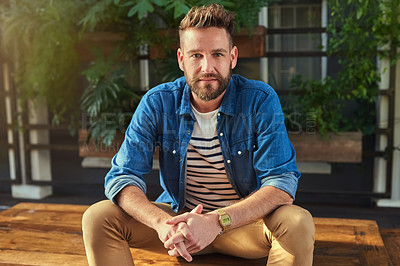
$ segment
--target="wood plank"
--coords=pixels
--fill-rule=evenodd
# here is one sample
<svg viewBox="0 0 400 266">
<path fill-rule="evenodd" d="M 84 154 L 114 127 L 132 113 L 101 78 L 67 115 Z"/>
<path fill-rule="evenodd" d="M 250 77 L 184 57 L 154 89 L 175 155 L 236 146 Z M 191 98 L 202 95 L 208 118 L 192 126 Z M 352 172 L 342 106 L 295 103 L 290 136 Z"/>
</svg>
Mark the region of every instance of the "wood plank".
<svg viewBox="0 0 400 266">
<path fill-rule="evenodd" d="M 380 230 L 383 242 L 391 260 L 393 266 L 400 266 L 400 229 L 383 229 L 385 230 Z"/>
<path fill-rule="evenodd" d="M 123 142 L 125 137 L 124 133 L 117 131 L 114 139 L 111 145 L 107 147 L 104 143 L 97 143 L 92 139 L 87 143 L 87 139 L 89 136 L 89 130 L 78 130 L 79 152 L 79 156 L 82 157 L 108 158 L 111 162 L 111 159 L 118 151 Z M 159 160 L 159 147 L 155 147 L 155 151 L 153 155 L 153 160 Z"/>
<path fill-rule="evenodd" d="M 14 228 L 27 228 L 40 230 L 42 229 L 48 231 L 54 230 L 68 232 L 81 232 L 81 222 L 84 208 L 80 207 L 78 210 L 75 206 L 63 206 L 64 211 L 50 207 L 46 209 L 44 206 L 38 206 L 35 208 L 30 208 L 30 206 L 17 206 L 1 213 L 0 218 L 0 226 L 2 226 L 11 224 Z M 71 211 L 66 211 L 69 207 Z"/>
<path fill-rule="evenodd" d="M 85 130 L 79 130 L 78 134 L 79 148 L 79 157 L 97 157 L 112 158 L 116 154 L 123 142 L 125 137 L 123 133 L 118 130 L 113 141 L 111 145 L 107 147 L 103 142 L 97 143 L 92 139 L 87 142 L 89 135 L 89 131 Z"/>
<path fill-rule="evenodd" d="M 54 211 L 50 210 L 41 210 L 19 209 L 13 209 L 15 210 L 10 210 L 6 213 L 0 215 L 5 219 L 9 219 L 10 221 L 21 222 L 30 222 L 37 223 L 46 224 L 46 221 L 55 223 L 58 222 L 64 225 L 75 225 L 80 223 L 79 218 L 82 218 L 83 212 Z"/>
<path fill-rule="evenodd" d="M 152 251 L 148 250 L 140 249 L 135 249 L 131 248 L 131 254 L 134 259 L 135 265 L 197 265 L 195 266 L 204 265 L 222 265 L 220 266 L 229 265 L 252 265 L 256 266 L 260 265 L 266 265 L 266 258 L 250 260 L 221 254 L 211 254 L 194 256 L 192 262 L 187 262 L 181 258 L 170 257 L 167 253 L 156 253 Z"/>
<path fill-rule="evenodd" d="M 325 256 L 315 255 L 314 258 L 313 265 L 316 266 L 360 266 L 360 263 L 358 258 L 350 257 L 351 258 L 345 257 L 341 257 Z"/>
<path fill-rule="evenodd" d="M 360 265 L 359 256 L 359 249 L 354 234 L 354 226 L 350 225 L 342 225 L 346 223 L 339 224 L 339 219 L 333 219 L 331 224 L 329 224 L 330 219 L 326 219 L 322 218 L 315 222 L 316 226 L 316 236 L 314 252 L 314 265 L 337 265 L 335 266 L 344 265 Z M 357 223 L 359 221 L 352 221 Z"/>
<path fill-rule="evenodd" d="M 57 231 L 50 231 L 22 230 L 16 229 L 8 230 L 11 228 L 4 227 L 0 227 L 0 250 L 8 250 L 25 251 L 40 252 L 64 254 L 80 255 L 85 256 L 85 251 L 82 236 L 82 234 L 76 233 L 69 233 Z"/>
<path fill-rule="evenodd" d="M 348 225 L 338 225 L 320 224 L 316 224 L 316 241 L 335 242 L 340 242 L 345 244 L 350 243 L 355 243 L 354 228 L 354 226 Z"/>
<path fill-rule="evenodd" d="M 239 58 L 259 58 L 265 56 L 265 27 L 261 26 L 255 26 L 250 37 L 247 30 L 243 29 L 239 32 L 235 33 L 233 40 L 234 45 L 238 47 L 238 54 Z"/>
<path fill-rule="evenodd" d="M 119 42 L 123 41 L 124 37 L 122 34 L 113 33 L 109 32 L 95 32 L 91 33 L 85 33 L 81 42 L 76 45 L 76 49 L 79 59 L 83 62 L 90 62 L 98 58 L 92 52 L 95 47 L 100 48 L 106 57 L 110 56 Z"/>
<path fill-rule="evenodd" d="M 360 246 L 360 259 L 361 265 L 365 265 L 376 266 L 374 265 L 386 266 L 386 265 L 390 266 L 391 264 L 390 260 L 385 248 L 377 225 L 373 226 L 365 226 L 361 227 L 357 226 L 355 229 L 356 239 L 357 244 Z"/>
<path fill-rule="evenodd" d="M 342 132 L 339 134 L 330 134 L 325 138 L 318 134 L 313 133 L 313 134 L 306 133 L 298 134 L 289 134 L 289 137 L 296 151 L 296 157 L 298 161 L 303 162 L 352 162 L 357 163 L 362 161 L 362 136 L 361 132 Z"/>
<path fill-rule="evenodd" d="M 0 250 L 0 265 L 29 265 L 52 266 L 56 265 L 75 266 L 84 266 L 88 265 L 87 261 L 86 256 L 80 255 L 62 254 L 42 252 L 25 251 L 7 250 Z"/>
<path fill-rule="evenodd" d="M 81 231 L 81 216 L 88 206 L 51 204 L 21 203 L 0 214 L 0 265 L 87 265 Z M 316 236 L 314 265 L 350 266 L 355 265 L 390 265 L 389 257 L 386 252 L 375 221 L 368 220 L 325 218 L 314 218 L 316 229 Z M 190 265 L 182 259 L 170 257 L 167 253 L 157 254 L 151 251 L 139 249 L 130 249 L 136 265 Z M 265 265 L 266 260 L 247 260 L 219 254 L 195 256 L 191 265 Z M 395 248 L 398 254 L 399 244 Z"/>
<path fill-rule="evenodd" d="M 30 203 L 22 202 L 15 205 L 11 208 L 0 213 L 0 215 L 7 215 L 8 212 L 13 212 L 16 210 L 44 210 L 58 212 L 75 212 L 82 213 L 90 206 L 86 205 L 62 204 L 37 203 Z"/>
<path fill-rule="evenodd" d="M 316 254 L 314 264 L 316 264 L 320 261 L 322 257 L 326 258 L 331 256 L 340 261 L 348 260 L 348 258 L 359 258 L 359 265 L 391 265 L 389 257 L 383 244 L 382 238 L 380 237 L 378 227 L 375 221 L 368 220 L 346 219 L 338 219 L 314 218 L 316 226 L 316 237 L 315 252 Z"/>
<path fill-rule="evenodd" d="M 315 217 L 313 218 L 315 225 L 321 225 L 340 226 L 376 226 L 376 221 L 370 220 L 352 219 L 332 218 L 323 218 Z"/>
</svg>

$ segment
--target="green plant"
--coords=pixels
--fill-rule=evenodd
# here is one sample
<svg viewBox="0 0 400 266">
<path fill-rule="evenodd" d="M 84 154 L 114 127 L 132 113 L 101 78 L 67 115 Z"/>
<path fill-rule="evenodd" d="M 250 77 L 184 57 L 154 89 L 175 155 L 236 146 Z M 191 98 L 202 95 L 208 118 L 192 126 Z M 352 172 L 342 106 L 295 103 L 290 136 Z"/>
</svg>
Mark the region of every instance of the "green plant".
<svg viewBox="0 0 400 266">
<path fill-rule="evenodd" d="M 138 101 L 138 93 L 133 93 L 133 88 L 129 88 L 123 74 L 127 67 L 141 56 L 139 51 L 144 49 L 146 55 L 152 46 L 164 50 L 165 57 L 156 60 L 157 72 L 161 81 L 170 81 L 182 75 L 176 60 L 176 52 L 170 48 L 178 42 L 176 31 L 180 20 L 192 5 L 206 5 L 213 2 L 221 4 L 235 12 L 237 20 L 237 26 L 252 29 L 258 22 L 259 9 L 267 4 L 268 0 L 259 1 L 255 0 L 245 2 L 241 1 L 215 1 L 203 0 L 199 1 L 145 0 L 132 1 L 128 0 L 90 0 L 91 7 L 80 22 L 86 31 L 110 30 L 123 36 L 123 40 L 115 47 L 115 52 L 112 60 L 105 60 L 97 55 L 97 59 L 91 66 L 91 70 L 84 72 L 90 82 L 84 93 L 81 106 L 83 111 L 89 114 L 90 124 L 90 137 L 103 141 L 105 145 L 110 145 L 116 131 L 125 129 L 125 123 L 110 123 L 109 116 L 113 113 L 113 120 L 117 121 L 122 117 L 128 120 L 127 113 L 132 114 Z M 120 99 L 128 99 L 127 109 L 121 109 Z M 160 29 L 164 30 L 164 35 L 160 35 Z M 106 128 L 104 124 L 109 124 Z"/>
<path fill-rule="evenodd" d="M 82 96 L 81 101 L 81 106 L 88 117 L 88 122 L 89 138 L 93 138 L 97 142 L 102 142 L 107 146 L 111 145 L 115 135 L 118 130 L 122 131 L 126 128 L 135 109 L 141 98 L 139 89 L 135 88 L 129 84 L 126 78 L 131 67 L 116 62 L 116 57 L 117 53 L 114 53 L 106 59 L 100 50 L 96 50 L 97 59 L 88 69 L 83 72 L 89 83 Z"/>
<path fill-rule="evenodd" d="M 156 73 L 162 75 L 163 81 L 170 80 L 181 74 L 176 63 L 171 66 L 171 45 L 177 42 L 176 30 L 180 20 L 191 6 L 219 3 L 236 13 L 237 28 L 245 27 L 250 30 L 257 24 L 259 9 L 272 0 L 251 0 L 247 1 L 231 0 L 181 0 L 177 1 L 167 0 L 71 0 L 67 1 L 57 0 L 8 0 L 0 3 L 2 44 L 15 68 L 14 77 L 23 103 L 29 100 L 44 99 L 52 115 L 54 124 L 68 122 L 75 129 L 79 111 L 77 107 L 81 98 L 81 111 L 89 115 L 90 136 L 109 145 L 117 130 L 123 130 L 129 117 L 127 114 L 132 114 L 141 95 L 130 80 L 137 60 L 147 56 L 152 47 L 165 50 L 166 58 L 158 60 Z M 111 54 L 94 51 L 95 58 L 82 73 L 83 63 L 79 60 L 76 47 L 86 33 L 94 33 L 104 31 L 123 37 L 115 45 Z M 82 96 L 77 84 L 81 73 L 86 77 L 88 84 Z M 118 123 L 104 127 L 104 123 L 111 122 L 110 113 Z M 160 30 L 164 30 L 164 35 L 160 35 Z"/>
<path fill-rule="evenodd" d="M 286 118 L 286 124 L 289 131 L 297 132 L 304 131 L 308 133 L 313 133 L 318 132 L 324 136 L 329 132 L 338 132 L 340 123 L 342 119 L 340 112 L 343 106 L 343 102 L 340 99 L 340 87 L 334 86 L 334 80 L 327 78 L 323 80 L 302 80 L 302 76 L 298 75 L 292 81 L 292 86 L 296 87 L 297 91 L 296 94 L 292 94 L 283 101 L 283 107 Z"/>
<path fill-rule="evenodd" d="M 233 11 L 236 15 L 235 21 L 238 28 L 244 27 L 251 31 L 254 26 L 258 24 L 258 15 L 261 8 L 266 6 L 268 3 L 277 0 L 252 0 L 248 1 L 232 0 L 178 0 L 180 1 L 172 0 L 141 0 L 137 1 L 129 0 L 114 0 L 115 4 L 125 7 L 129 7 L 129 11 L 127 13 L 128 17 L 138 16 L 139 19 L 144 19 L 148 14 L 156 13 L 162 17 L 165 17 L 158 11 L 162 10 L 171 15 L 176 24 L 179 22 L 180 18 L 186 14 L 192 6 L 208 5 L 213 3 L 222 5 L 229 10 Z"/>
<path fill-rule="evenodd" d="M 329 42 L 326 53 L 332 58 L 337 58 L 341 68 L 336 74 L 321 81 L 309 80 L 304 80 L 300 77 L 293 78 L 292 85 L 298 89 L 289 100 L 294 98 L 301 103 L 303 115 L 297 116 L 298 120 L 288 117 L 287 121 L 289 128 L 306 122 L 305 114 L 313 114 L 316 128 L 318 132 L 324 135 L 329 131 L 337 132 L 361 130 L 366 134 L 373 133 L 375 112 L 371 111 L 375 109 L 374 105 L 379 91 L 378 86 L 380 79 L 376 61 L 378 57 L 389 57 L 393 63 L 399 59 L 394 47 L 399 47 L 400 24 L 398 19 L 399 14 L 400 0 L 394 0 L 381 1 L 369 0 L 362 1 L 356 0 L 349 0 L 345 1 L 331 0 L 329 4 L 331 14 L 327 32 L 329 36 Z M 358 107 L 344 115 L 344 109 L 350 104 Z M 294 111 L 288 103 L 286 108 L 289 113 Z"/>
<path fill-rule="evenodd" d="M 19 95 L 23 106 L 26 101 L 39 99 L 44 100 L 53 116 L 53 122 L 57 124 L 66 121 L 75 122 L 79 112 L 70 112 L 76 108 L 79 97 L 76 92 L 77 80 L 79 73 L 79 61 L 74 47 L 79 39 L 79 30 L 76 19 L 84 7 L 84 3 L 80 1 L 24 0 L 11 0 L 5 3 L 0 4 L 0 15 L 2 38 L 1 42 L 6 55 L 12 63 L 15 70 L 13 75 L 19 91 Z"/>
</svg>

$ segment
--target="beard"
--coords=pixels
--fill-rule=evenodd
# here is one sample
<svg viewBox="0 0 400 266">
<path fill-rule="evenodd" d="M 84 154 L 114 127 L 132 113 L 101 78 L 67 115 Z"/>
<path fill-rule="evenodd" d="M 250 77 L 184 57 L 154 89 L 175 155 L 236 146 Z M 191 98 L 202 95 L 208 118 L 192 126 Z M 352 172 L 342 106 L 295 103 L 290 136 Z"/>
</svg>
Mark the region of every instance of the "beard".
<svg viewBox="0 0 400 266">
<path fill-rule="evenodd" d="M 212 73 L 208 74 L 196 75 L 191 78 L 188 77 L 186 73 L 185 74 L 186 81 L 189 87 L 190 91 L 204 101 L 210 101 L 215 99 L 219 97 L 226 89 L 229 83 L 232 73 L 232 69 L 230 68 L 229 74 L 224 77 L 218 74 L 214 74 Z M 213 88 L 212 84 L 207 84 L 204 86 L 200 86 L 198 82 L 203 78 L 215 78 L 218 82 L 218 88 Z"/>
</svg>

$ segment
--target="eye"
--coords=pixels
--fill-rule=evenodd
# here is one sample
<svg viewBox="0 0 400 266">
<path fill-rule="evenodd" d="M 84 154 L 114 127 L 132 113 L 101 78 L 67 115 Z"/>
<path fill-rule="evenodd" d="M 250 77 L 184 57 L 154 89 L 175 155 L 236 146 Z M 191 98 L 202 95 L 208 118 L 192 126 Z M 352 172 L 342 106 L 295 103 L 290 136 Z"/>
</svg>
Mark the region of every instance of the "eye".
<svg viewBox="0 0 400 266">
<path fill-rule="evenodd" d="M 192 57 L 195 58 L 200 58 L 201 56 L 201 54 L 193 54 Z"/>
<path fill-rule="evenodd" d="M 224 55 L 221 53 L 215 53 L 215 57 L 222 57 Z"/>
</svg>

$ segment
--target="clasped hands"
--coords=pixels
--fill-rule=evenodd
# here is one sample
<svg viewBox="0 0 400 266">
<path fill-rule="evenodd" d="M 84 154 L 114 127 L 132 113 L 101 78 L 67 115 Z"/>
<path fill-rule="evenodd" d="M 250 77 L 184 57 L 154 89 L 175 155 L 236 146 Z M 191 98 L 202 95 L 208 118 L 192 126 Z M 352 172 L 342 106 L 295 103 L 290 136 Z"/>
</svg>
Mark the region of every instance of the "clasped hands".
<svg viewBox="0 0 400 266">
<path fill-rule="evenodd" d="M 158 231 L 160 239 L 164 244 L 165 248 L 169 249 L 168 254 L 174 257 L 182 256 L 185 260 L 189 262 L 193 259 L 190 254 L 196 253 L 202 250 L 211 243 L 212 243 L 221 230 L 221 228 L 218 222 L 218 213 L 213 212 L 202 214 L 203 206 L 199 205 L 191 211 L 171 218 L 166 221 L 162 229 L 164 231 Z"/>
</svg>

